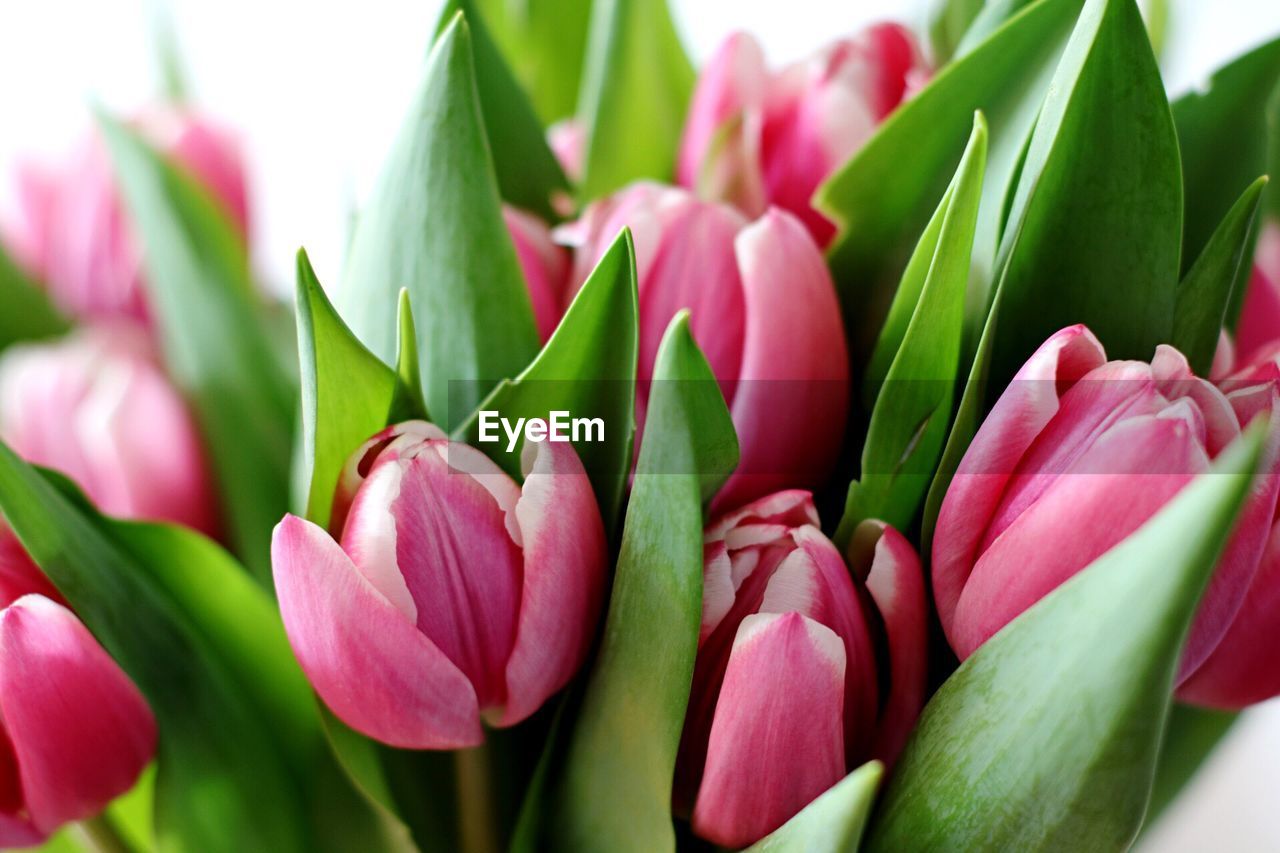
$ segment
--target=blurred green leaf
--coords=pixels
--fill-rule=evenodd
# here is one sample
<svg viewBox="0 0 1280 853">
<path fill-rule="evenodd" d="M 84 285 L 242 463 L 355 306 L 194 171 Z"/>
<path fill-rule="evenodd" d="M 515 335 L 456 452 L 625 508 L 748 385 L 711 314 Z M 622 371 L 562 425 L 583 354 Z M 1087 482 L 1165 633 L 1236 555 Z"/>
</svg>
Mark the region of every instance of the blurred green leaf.
<svg viewBox="0 0 1280 853">
<path fill-rule="evenodd" d="M 108 146 L 128 210 L 141 238 L 150 303 L 153 307 L 169 374 L 192 403 L 217 477 L 226 531 L 235 551 L 264 585 L 270 585 L 269 544 L 271 530 L 288 508 L 291 451 L 296 394 L 280 363 L 266 325 L 266 315 L 255 301 L 244 244 L 217 202 L 204 189 L 134 133 L 110 117 L 100 114 L 98 121 Z"/>
<path fill-rule="evenodd" d="M 701 618 L 703 506 L 737 463 L 737 443 L 730 416 L 711 370 L 689 331 L 687 311 L 680 314 L 669 325 L 657 356 L 647 418 L 633 485 L 604 633 L 569 743 L 551 826 L 550 849 L 617 851 L 632 850 L 647 853 L 675 849 L 675 835 L 670 811 L 675 760 L 689 694 Z"/>
<path fill-rule="evenodd" d="M 593 0 L 479 0 L 479 4 L 497 39 L 543 120 L 548 122 L 572 116 L 579 92 Z"/>
<path fill-rule="evenodd" d="M 592 5 L 587 56 L 577 114 L 585 133 L 585 160 L 579 195 L 585 201 L 605 196 L 640 178 L 669 180 L 674 176 L 676 153 L 695 79 L 694 71 L 675 31 L 666 0 L 596 0 Z"/>
<path fill-rule="evenodd" d="M 894 773 L 871 830 L 869 850 L 965 849 L 1127 849 L 1138 832 L 1147 804 L 1181 650 L 1197 605 L 1250 486 L 1266 433 L 1259 423 L 1143 527 L 1018 617 L 968 658 L 927 705 Z"/>
<path fill-rule="evenodd" d="M 940 67 L 954 56 L 959 45 L 966 32 L 984 6 L 984 0 L 937 0 L 933 5 L 928 33 L 934 63 Z"/>
<path fill-rule="evenodd" d="M 511 239 L 505 227 L 478 98 L 468 24 L 458 16 L 436 40 L 412 110 L 400 132 L 375 191 L 358 221 L 337 302 L 351 328 L 378 358 L 389 364 L 395 357 L 397 330 L 397 294 L 407 287 L 413 307 L 425 404 L 437 418 L 448 411 L 449 381 L 460 380 L 474 399 L 452 413 L 459 420 L 501 379 L 517 375 L 539 351 L 530 301 Z M 457 423 L 440 423 L 448 430 Z"/>
<path fill-rule="evenodd" d="M 1144 828 L 1151 827 L 1192 778 L 1239 718 L 1240 713 L 1173 704 L 1157 764 L 1150 806 L 1147 812 Z"/>
<path fill-rule="evenodd" d="M 957 56 L 963 56 L 981 44 L 1009 20 L 1033 1 L 1031 0 L 986 0 L 972 17 L 969 25 L 956 47 L 955 52 Z"/>
<path fill-rule="evenodd" d="M 14 343 L 57 336 L 69 330 L 71 324 L 54 306 L 43 289 L 26 275 L 0 245 L 0 351 Z"/>
<path fill-rule="evenodd" d="M 749 848 L 749 853 L 788 853 L 793 850 L 808 853 L 841 853 L 858 850 L 884 769 L 878 760 L 861 766 L 810 803 L 782 826 Z"/>
</svg>

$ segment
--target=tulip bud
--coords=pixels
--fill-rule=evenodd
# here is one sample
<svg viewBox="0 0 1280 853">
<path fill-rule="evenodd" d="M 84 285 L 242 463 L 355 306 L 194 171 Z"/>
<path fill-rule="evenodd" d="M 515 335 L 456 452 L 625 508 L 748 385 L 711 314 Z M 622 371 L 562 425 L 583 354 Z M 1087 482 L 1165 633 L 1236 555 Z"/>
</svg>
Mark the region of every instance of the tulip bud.
<svg viewBox="0 0 1280 853">
<path fill-rule="evenodd" d="M 504 222 L 513 241 L 518 260 L 526 282 L 540 339 L 545 343 L 554 331 L 565 308 L 565 292 L 568 282 L 569 258 L 565 249 L 554 242 L 549 227 L 536 216 L 508 206 L 503 206 Z"/>
<path fill-rule="evenodd" d="M 1258 360 L 1264 348 L 1280 341 L 1280 223 L 1269 221 L 1263 228 L 1257 243 L 1252 274 L 1248 284 L 1237 330 L 1236 347 L 1238 359 L 1245 362 Z"/>
<path fill-rule="evenodd" d="M 824 480 L 840 449 L 848 406 L 847 348 L 834 286 L 821 253 L 796 218 L 772 208 L 753 224 L 727 205 L 701 201 L 685 190 L 640 182 L 588 208 L 581 220 L 556 230 L 557 237 L 575 248 L 574 280 L 578 287 L 624 226 L 631 227 L 636 251 L 640 314 L 639 377 L 643 386 L 638 408 L 642 419 L 645 405 L 644 384 L 651 379 L 658 347 L 669 321 L 682 309 L 690 310 L 690 329 L 721 385 L 739 437 L 741 464 L 718 498 L 718 505 L 731 505 L 788 485 L 816 486 Z"/>
<path fill-rule="evenodd" d="M 111 800 L 130 789 L 154 754 L 156 739 L 155 721 L 138 690 L 69 610 L 41 596 L 27 595 L 0 610 L 0 845 L 11 847 L 36 845 L 64 823 L 88 818 L 102 811 Z"/>
<path fill-rule="evenodd" d="M 548 128 L 547 135 L 549 146 L 567 177 L 575 183 L 580 181 L 585 163 L 585 132 L 581 122 L 575 118 L 560 120 Z"/>
<path fill-rule="evenodd" d="M 820 245 L 825 246 L 834 234 L 833 225 L 813 208 L 810 201 L 819 184 L 861 148 L 923 73 L 920 54 L 909 31 L 895 24 L 880 24 L 852 38 L 838 40 L 813 57 L 777 72 L 767 71 L 762 50 L 751 36 L 741 33 L 730 35 L 704 69 L 693 96 L 680 150 L 678 180 L 708 198 L 731 202 L 753 217 L 770 205 L 782 207 L 802 220 Z"/>
<path fill-rule="evenodd" d="M 1152 362 L 1108 361 L 1100 342 L 1082 325 L 1058 331 L 1036 351 L 1001 396 L 970 445 L 942 504 L 932 546 L 934 592 L 942 625 L 955 652 L 963 659 L 1013 618 L 1140 527 L 1192 479 L 1259 414 L 1270 414 L 1278 405 L 1277 383 L 1270 378 L 1224 391 L 1192 375 L 1184 357 L 1172 347 L 1160 346 Z M 1256 570 L 1275 509 L 1279 479 L 1274 472 L 1274 448 L 1228 544 L 1197 615 L 1182 661 L 1183 678 L 1196 670 L 1221 639 L 1241 605 Z"/>
<path fill-rule="evenodd" d="M 55 343 L 14 346 L 0 358 L 0 436 L 14 451 L 32 463 L 57 469 L 75 481 L 98 507 L 109 514 L 133 518 L 172 521 L 212 534 L 216 526 L 213 493 L 195 425 L 179 395 L 150 355 L 149 344 L 141 333 L 120 326 L 81 331 Z"/>
<path fill-rule="evenodd" d="M 476 449 L 449 441 L 441 429 L 423 422 L 408 422 L 385 430 L 360 449 L 345 470 L 339 496 L 352 494 L 339 543 L 314 524 L 290 515 L 276 527 L 272 547 L 274 579 L 286 630 L 299 662 L 322 699 L 348 725 L 380 741 L 403 748 L 442 749 L 471 746 L 483 741 L 481 720 L 505 727 L 527 718 L 568 681 L 585 658 L 597 620 L 605 577 L 606 547 L 603 526 L 590 483 L 571 444 L 546 442 L 526 444 L 526 475 L 521 486 Z"/>
<path fill-rule="evenodd" d="M 920 562 L 908 542 L 892 528 L 873 522 L 860 531 L 867 557 L 849 570 L 833 544 L 821 533 L 810 494 L 790 490 L 768 496 L 714 520 L 705 531 L 703 617 L 690 701 L 677 764 L 676 803 L 684 811 L 692 804 L 693 831 L 718 846 L 745 847 L 777 828 L 856 766 L 874 757 L 892 764 L 923 705 L 926 675 L 926 601 Z"/>
<path fill-rule="evenodd" d="M 147 319 L 148 311 L 141 276 L 141 256 L 137 240 L 129 225 L 107 151 L 98 137 L 84 140 L 64 163 L 52 166 L 27 165 L 18 171 L 13 202 L 0 230 L 13 256 L 33 277 L 44 284 L 60 308 L 76 317 Z M 138 123 L 140 130 L 206 187 L 222 206 L 242 235 L 247 234 L 247 204 L 244 172 L 236 146 L 224 132 L 194 116 L 172 112 L 148 114 Z"/>
</svg>

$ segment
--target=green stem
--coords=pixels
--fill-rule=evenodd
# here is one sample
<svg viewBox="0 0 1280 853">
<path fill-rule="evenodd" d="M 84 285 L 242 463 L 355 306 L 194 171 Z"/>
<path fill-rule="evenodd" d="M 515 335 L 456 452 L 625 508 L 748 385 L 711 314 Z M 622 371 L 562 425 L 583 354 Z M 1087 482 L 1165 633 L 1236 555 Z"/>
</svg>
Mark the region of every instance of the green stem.
<svg viewBox="0 0 1280 853">
<path fill-rule="evenodd" d="M 468 853 L 499 853 L 501 846 L 498 835 L 497 816 L 493 799 L 493 783 L 489 752 L 486 744 L 475 748 L 455 751 L 455 773 L 457 782 L 460 838 L 462 850 Z"/>
<path fill-rule="evenodd" d="M 79 822 L 78 827 L 84 839 L 92 849 L 100 853 L 135 853 L 135 848 L 122 836 L 108 816 L 104 813 L 95 817 Z"/>
</svg>

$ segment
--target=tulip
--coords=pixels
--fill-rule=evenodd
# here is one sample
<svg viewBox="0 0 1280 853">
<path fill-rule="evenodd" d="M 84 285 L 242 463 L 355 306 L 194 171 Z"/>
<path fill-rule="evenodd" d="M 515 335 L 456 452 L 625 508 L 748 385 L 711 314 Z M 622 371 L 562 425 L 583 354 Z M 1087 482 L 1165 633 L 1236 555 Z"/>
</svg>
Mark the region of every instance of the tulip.
<svg viewBox="0 0 1280 853">
<path fill-rule="evenodd" d="M 1158 346 L 1153 362 L 1107 361 L 1103 347 L 1085 326 L 1072 326 L 1051 336 L 1022 367 L 984 422 L 965 455 L 941 507 L 933 544 L 933 585 L 940 620 L 953 649 L 963 659 L 1017 615 L 1135 531 L 1198 474 L 1255 416 L 1271 414 L 1277 407 L 1277 372 L 1271 378 L 1222 389 L 1194 376 L 1182 354 L 1170 346 Z M 1223 637 L 1253 580 L 1276 506 L 1278 478 L 1269 464 L 1256 482 L 1198 612 L 1182 659 L 1182 678 L 1194 672 Z"/>
<path fill-rule="evenodd" d="M 12 347 L 0 359 L 0 437 L 29 462 L 59 470 L 77 483 L 100 509 L 112 515 L 141 519 L 171 521 L 212 534 L 216 528 L 215 499 L 196 427 L 182 400 L 152 356 L 145 335 L 131 328 L 120 326 L 83 330 L 57 342 Z"/>
<path fill-rule="evenodd" d="M 580 120 L 570 118 L 554 123 L 547 131 L 548 144 L 566 176 L 575 183 L 581 180 L 585 164 L 585 130 Z"/>
<path fill-rule="evenodd" d="M 65 162 L 51 166 L 26 165 L 17 172 L 14 201 L 0 231 L 13 256 L 32 277 L 42 282 L 60 307 L 74 317 L 147 319 L 148 311 L 141 276 L 141 255 L 136 237 L 127 220 L 108 154 L 99 137 L 85 139 Z M 209 190 L 243 236 L 247 231 L 247 206 L 244 171 L 236 145 L 224 132 L 196 116 L 180 113 L 155 113 L 141 119 L 139 129 Z"/>
<path fill-rule="evenodd" d="M 405 422 L 376 435 L 352 456 L 339 487 L 340 542 L 312 523 L 290 515 L 277 526 L 271 547 L 275 584 L 288 637 L 304 672 L 328 707 L 352 728 L 380 741 L 402 748 L 447 749 L 476 745 L 483 740 L 481 720 L 504 728 L 527 718 L 566 683 L 583 662 L 594 633 L 605 578 L 606 547 L 603 525 L 587 475 L 569 443 L 527 443 L 523 487 L 473 447 L 449 441 L 442 430 L 426 422 Z"/>
<path fill-rule="evenodd" d="M 545 343 L 554 331 L 563 311 L 569 270 L 569 258 L 565 249 L 554 242 L 549 227 L 535 216 L 515 208 L 503 206 L 503 214 L 505 223 L 514 245 L 517 257 L 527 285 L 536 324 L 540 338 Z"/>
<path fill-rule="evenodd" d="M 39 595 L 25 595 L 0 611 L 0 845 L 12 847 L 37 845 L 64 823 L 88 818 L 100 812 L 113 799 L 131 788 L 154 754 L 156 739 L 155 722 L 139 691 L 68 609 Z"/>
<path fill-rule="evenodd" d="M 1258 241 L 1251 278 L 1247 288 L 1237 330 L 1236 349 L 1238 358 L 1245 362 L 1258 360 L 1263 348 L 1280 340 L 1280 223 L 1269 221 L 1263 229 Z"/>
<path fill-rule="evenodd" d="M 26 594 L 37 594 L 61 603 L 63 599 L 27 553 L 17 538 L 0 517 L 0 607 L 6 606 Z"/>
<path fill-rule="evenodd" d="M 690 106 L 679 155 L 678 180 L 684 186 L 697 189 L 704 197 L 731 202 L 753 217 L 771 204 L 785 208 L 803 221 L 819 244 L 825 247 L 835 233 L 832 224 L 812 207 L 811 199 L 818 186 L 867 142 L 880 122 L 894 110 L 924 74 L 920 53 L 909 30 L 892 23 L 872 27 L 855 37 L 838 40 L 814 56 L 774 73 L 767 70 L 761 46 L 747 33 L 730 35 L 702 72 Z"/>
<path fill-rule="evenodd" d="M 718 845 L 742 848 L 773 831 L 856 766 L 873 757 L 892 764 L 923 706 L 926 683 L 926 596 L 920 563 L 911 545 L 893 528 L 875 522 L 859 531 L 866 557 L 856 560 L 852 575 L 834 545 L 821 533 L 810 493 L 792 489 L 768 496 L 715 519 L 705 531 L 703 615 L 689 706 L 677 764 L 676 804 L 685 810 L 693 798 L 692 825 L 695 833 Z"/>
<path fill-rule="evenodd" d="M 685 190 L 641 182 L 589 207 L 580 221 L 556 230 L 557 237 L 575 248 L 574 282 L 579 286 L 624 225 L 632 229 L 636 253 L 640 310 L 639 375 L 643 390 L 652 373 L 658 347 L 668 323 L 680 309 L 690 309 L 690 329 L 721 385 L 739 436 L 741 463 L 718 499 L 718 506 L 737 504 L 785 486 L 816 486 L 824 480 L 840 450 L 848 404 L 847 348 L 834 286 L 820 251 L 795 217 L 773 208 L 752 224 L 727 205 L 701 201 Z M 641 417 L 646 403 L 643 391 L 639 402 Z"/>
</svg>

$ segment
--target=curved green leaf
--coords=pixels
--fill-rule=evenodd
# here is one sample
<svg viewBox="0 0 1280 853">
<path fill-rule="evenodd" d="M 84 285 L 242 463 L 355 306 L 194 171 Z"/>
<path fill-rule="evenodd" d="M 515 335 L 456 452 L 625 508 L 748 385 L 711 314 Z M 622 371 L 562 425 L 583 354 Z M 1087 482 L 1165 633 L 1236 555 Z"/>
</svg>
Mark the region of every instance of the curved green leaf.
<svg viewBox="0 0 1280 853">
<path fill-rule="evenodd" d="M 883 766 L 876 760 L 860 767 L 817 798 L 775 831 L 747 849 L 752 853 L 787 853 L 792 850 L 807 853 L 841 853 L 858 850 L 883 772 Z"/>
<path fill-rule="evenodd" d="M 54 306 L 45 291 L 25 274 L 0 245 L 0 350 L 14 343 L 57 336 L 69 330 L 71 324 Z"/>
</svg>

